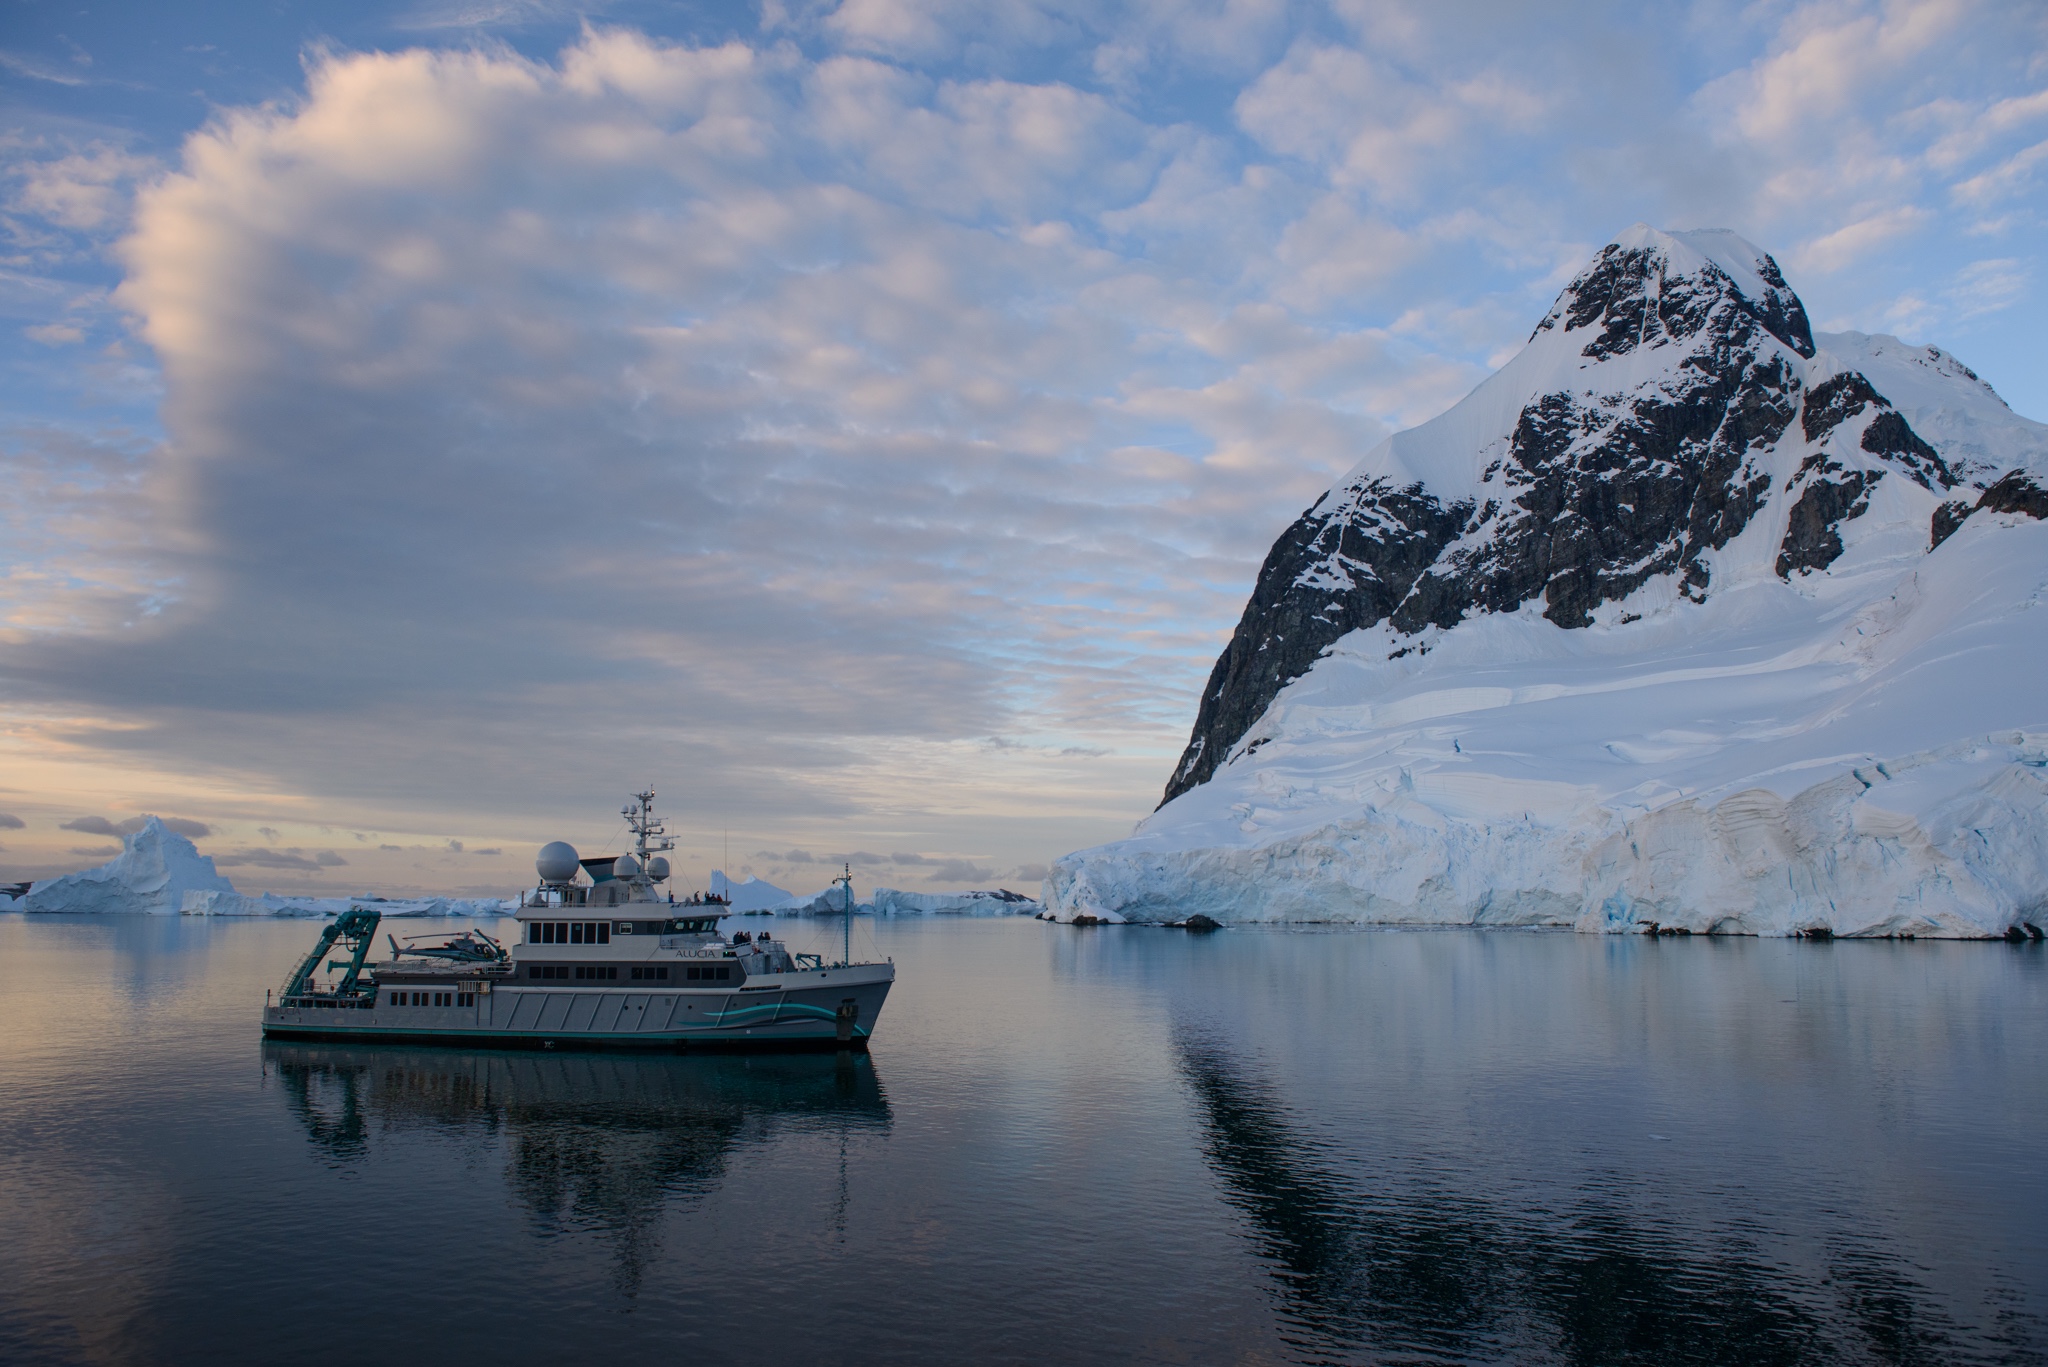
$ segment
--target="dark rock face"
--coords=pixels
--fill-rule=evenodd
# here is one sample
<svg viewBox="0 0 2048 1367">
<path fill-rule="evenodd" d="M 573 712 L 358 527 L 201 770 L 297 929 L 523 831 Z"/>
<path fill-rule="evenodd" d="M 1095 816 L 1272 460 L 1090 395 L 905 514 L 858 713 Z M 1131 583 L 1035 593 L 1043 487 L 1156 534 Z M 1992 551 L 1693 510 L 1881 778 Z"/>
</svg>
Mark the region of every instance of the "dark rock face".
<svg viewBox="0 0 2048 1367">
<path fill-rule="evenodd" d="M 1764 460 L 1793 427 L 1820 450 L 1783 491 L 1794 500 L 1777 573 L 1824 569 L 1842 553 L 1841 524 L 1861 514 L 1887 466 L 1932 490 L 1957 483 L 1942 459 L 1860 373 L 1838 375 L 1805 394 L 1796 359 L 1816 354 L 1805 310 L 1768 257 L 1758 263 L 1762 297 L 1751 298 L 1714 264 L 1675 276 L 1659 251 L 1613 244 L 1567 289 L 1531 338 L 1560 329 L 1589 362 L 1669 348 L 1650 380 L 1619 394 L 1559 389 L 1530 399 L 1470 500 L 1446 503 L 1421 484 L 1366 477 L 1333 491 L 1290 526 L 1270 551 L 1237 629 L 1206 682 L 1191 738 L 1164 793 L 1166 802 L 1209 779 L 1282 690 L 1346 633 L 1384 623 L 1405 636 L 1453 626 L 1473 612 L 1510 612 L 1540 599 L 1544 617 L 1566 629 L 1589 626 L 1601 604 L 1623 599 L 1656 576 L 1677 575 L 1681 593 L 1702 600 L 1711 576 L 1703 555 L 1723 547 L 1748 525 L 1772 493 Z"/>
<path fill-rule="evenodd" d="M 1234 636 L 1218 659 L 1205 686 L 1195 732 L 1168 788 L 1168 798 L 1203 782 L 1283 686 L 1301 674 L 1330 644 L 1351 631 L 1384 620 L 1406 599 L 1416 579 L 1465 527 L 1471 508 L 1444 509 L 1418 485 L 1399 491 L 1378 483 L 1346 492 L 1335 511 L 1320 512 L 1328 497 L 1304 513 L 1277 541 L 1265 561 Z"/>
<path fill-rule="evenodd" d="M 1394 620 L 1400 630 L 1453 626 L 1469 610 L 1510 611 L 1541 594 L 1547 618 L 1566 628 L 1590 625 L 1592 608 L 1627 595 L 1656 575 L 1679 572 L 1692 591 L 1704 590 L 1708 576 L 1698 557 L 1738 535 L 1757 509 L 1770 479 L 1750 465 L 1751 452 L 1774 443 L 1797 412 L 1797 380 L 1783 364 L 1737 362 L 1731 374 L 1706 376 L 1613 405 L 1566 394 L 1547 395 L 1523 410 L 1500 481 L 1510 496 L 1506 509 L 1491 503 L 1493 534 L 1483 545 L 1455 552 L 1425 580 L 1432 613 L 1411 612 Z"/>
<path fill-rule="evenodd" d="M 1868 493 L 1883 477 L 1882 472 L 1847 471 L 1840 480 L 1817 478 L 1806 484 L 1791 512 L 1789 527 L 1774 568 L 1781 577 L 1789 577 L 1792 572 L 1824 569 L 1842 554 L 1844 548 L 1837 529 L 1840 523 L 1861 515 L 1868 507 Z M 1841 467 L 1829 461 L 1822 467 L 1825 472 L 1841 472 Z"/>
<path fill-rule="evenodd" d="M 1936 510 L 1933 516 L 1930 548 L 1938 546 L 1957 530 L 1968 517 L 1978 510 L 2024 514 L 2037 519 L 2048 518 L 2048 491 L 2044 491 L 2023 471 L 2016 470 L 2007 474 L 1984 491 L 1974 505 L 1964 501 L 1949 501 Z"/>
<path fill-rule="evenodd" d="M 2024 471 L 2013 471 L 1986 489 L 1977 504 L 1978 508 L 1996 512 L 2023 513 L 2036 519 L 2048 518 L 2048 492 L 2041 489 Z"/>
<path fill-rule="evenodd" d="M 1802 415 L 1802 428 L 1808 442 L 1822 442 L 1844 423 L 1872 407 L 1880 410 L 1864 430 L 1859 443 L 1860 449 L 1899 467 L 1926 489 L 1954 487 L 1957 480 L 1934 448 L 1921 439 L 1887 400 L 1880 395 L 1863 375 L 1850 371 L 1820 383 L 1807 394 Z"/>
<path fill-rule="evenodd" d="M 1663 258 L 1648 249 L 1609 244 L 1537 327 L 1533 336 L 1562 323 L 1567 332 L 1598 327 L 1598 333 L 1587 342 L 1581 354 L 1598 360 L 1665 339 L 1685 339 L 1700 333 L 1714 310 L 1730 304 L 1801 357 L 1812 357 L 1816 351 L 1803 305 L 1785 282 L 1775 262 L 1767 257 L 1758 267 L 1766 288 L 1762 299 L 1749 299 L 1720 269 L 1710 266 L 1698 276 L 1673 279 L 1665 274 Z"/>
</svg>

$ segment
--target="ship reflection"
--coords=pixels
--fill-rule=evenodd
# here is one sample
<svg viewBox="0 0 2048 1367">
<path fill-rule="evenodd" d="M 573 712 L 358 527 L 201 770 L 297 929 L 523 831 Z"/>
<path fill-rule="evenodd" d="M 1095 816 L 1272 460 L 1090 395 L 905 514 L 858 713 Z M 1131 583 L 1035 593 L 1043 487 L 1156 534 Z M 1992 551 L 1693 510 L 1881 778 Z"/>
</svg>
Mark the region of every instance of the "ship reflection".
<svg viewBox="0 0 2048 1367">
<path fill-rule="evenodd" d="M 1203 1126 L 1206 1158 L 1267 1268 L 1290 1343 L 1309 1360 L 1507 1360 L 1530 1354 L 1568 1362 L 1743 1363 L 1940 1360 L 1953 1349 L 1957 1328 L 1906 1264 L 1866 1248 L 1833 1250 L 1827 1267 L 1800 1275 L 1747 1246 L 1706 1244 L 1660 1229 L 1609 1199 L 1546 1214 L 1518 1214 L 1451 1192 L 1452 1185 L 1340 1177 L 1341 1147 L 1307 1135 L 1269 1086 L 1251 1076 L 1221 1042 L 1184 1028 L 1176 1034 L 1176 1052 Z"/>
<path fill-rule="evenodd" d="M 264 1046 L 265 1066 L 314 1145 L 336 1163 L 350 1164 L 369 1155 L 380 1136 L 430 1130 L 504 1141 L 508 1185 L 545 1234 L 589 1231 L 614 1247 L 620 1290 L 631 1296 L 650 1257 L 666 1208 L 717 1187 L 735 1153 L 797 1131 L 843 1139 L 860 1132 L 887 1132 L 892 1114 L 870 1058 L 866 1054 L 696 1057 L 525 1053 L 271 1043 Z"/>
</svg>

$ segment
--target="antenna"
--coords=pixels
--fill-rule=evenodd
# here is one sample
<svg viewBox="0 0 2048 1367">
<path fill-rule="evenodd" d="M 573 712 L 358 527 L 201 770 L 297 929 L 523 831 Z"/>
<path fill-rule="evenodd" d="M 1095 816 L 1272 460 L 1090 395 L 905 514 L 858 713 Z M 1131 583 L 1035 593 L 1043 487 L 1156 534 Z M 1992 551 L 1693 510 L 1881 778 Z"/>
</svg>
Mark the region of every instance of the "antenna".
<svg viewBox="0 0 2048 1367">
<path fill-rule="evenodd" d="M 843 865 L 843 873 L 841 878 L 834 881 L 843 885 L 844 892 L 843 909 L 843 942 L 841 966 L 850 965 L 850 930 L 853 905 L 852 882 L 849 862 Z"/>
</svg>

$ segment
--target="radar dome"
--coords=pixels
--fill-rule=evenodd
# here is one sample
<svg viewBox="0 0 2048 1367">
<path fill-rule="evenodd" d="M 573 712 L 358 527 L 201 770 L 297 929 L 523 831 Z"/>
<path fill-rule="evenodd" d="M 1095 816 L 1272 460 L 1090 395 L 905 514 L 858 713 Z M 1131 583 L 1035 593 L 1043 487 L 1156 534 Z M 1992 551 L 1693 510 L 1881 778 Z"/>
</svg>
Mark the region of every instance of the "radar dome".
<svg viewBox="0 0 2048 1367">
<path fill-rule="evenodd" d="M 563 841 L 553 841 L 542 847 L 536 860 L 537 871 L 543 883 L 558 884 L 572 882 L 579 868 L 578 854 L 573 846 Z"/>
<path fill-rule="evenodd" d="M 667 879 L 671 872 L 669 861 L 664 856 L 655 856 L 649 860 L 647 870 L 648 876 L 653 880 L 659 882 Z"/>
<path fill-rule="evenodd" d="M 613 866 L 613 874 L 615 878 L 631 878 L 640 872 L 638 861 L 630 854 L 618 856 Z"/>
</svg>

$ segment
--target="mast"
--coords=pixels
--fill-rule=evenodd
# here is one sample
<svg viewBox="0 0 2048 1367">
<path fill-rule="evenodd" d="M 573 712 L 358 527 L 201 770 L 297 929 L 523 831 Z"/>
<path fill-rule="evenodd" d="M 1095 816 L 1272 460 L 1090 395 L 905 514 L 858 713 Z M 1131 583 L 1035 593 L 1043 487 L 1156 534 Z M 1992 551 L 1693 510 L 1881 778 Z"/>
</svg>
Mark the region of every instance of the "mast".
<svg viewBox="0 0 2048 1367">
<path fill-rule="evenodd" d="M 850 965 L 850 929 L 853 904 L 850 861 L 843 866 L 843 876 L 833 882 L 843 885 L 843 938 L 841 966 Z"/>
<path fill-rule="evenodd" d="M 643 871 L 650 853 L 666 853 L 675 849 L 675 841 L 666 834 L 665 819 L 653 816 L 651 806 L 656 795 L 651 787 L 634 795 L 633 803 L 623 808 L 621 813 L 635 838 L 635 851 Z"/>
</svg>

